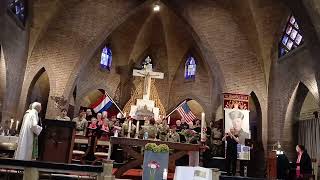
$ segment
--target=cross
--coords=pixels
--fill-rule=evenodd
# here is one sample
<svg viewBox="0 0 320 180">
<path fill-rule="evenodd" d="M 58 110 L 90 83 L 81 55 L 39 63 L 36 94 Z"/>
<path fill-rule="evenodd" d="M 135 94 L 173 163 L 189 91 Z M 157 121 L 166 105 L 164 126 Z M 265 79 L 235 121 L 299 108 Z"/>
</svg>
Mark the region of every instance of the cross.
<svg viewBox="0 0 320 180">
<path fill-rule="evenodd" d="M 133 69 L 133 76 L 144 77 L 144 80 L 143 99 L 148 100 L 149 100 L 150 96 L 151 82 L 152 77 L 154 79 L 162 79 L 164 78 L 164 74 L 160 72 L 154 72 L 152 69 L 152 65 L 150 62 L 150 58 L 149 55 L 145 61 L 147 63 L 142 70 Z"/>
</svg>

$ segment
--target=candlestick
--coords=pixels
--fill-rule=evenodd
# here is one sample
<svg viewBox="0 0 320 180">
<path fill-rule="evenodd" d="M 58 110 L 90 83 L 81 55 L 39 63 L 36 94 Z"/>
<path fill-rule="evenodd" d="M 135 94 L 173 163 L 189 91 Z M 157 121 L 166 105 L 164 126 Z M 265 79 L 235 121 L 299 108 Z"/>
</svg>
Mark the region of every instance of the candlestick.
<svg viewBox="0 0 320 180">
<path fill-rule="evenodd" d="M 140 121 L 138 120 L 137 119 L 136 130 L 136 138 L 139 138 L 139 125 Z"/>
<path fill-rule="evenodd" d="M 11 119 L 10 128 L 11 130 L 14 122 L 14 121 L 15 120 Z"/>
<path fill-rule="evenodd" d="M 18 131 L 19 121 L 16 121 L 16 131 Z"/>
<path fill-rule="evenodd" d="M 118 137 L 118 130 L 115 130 L 114 135 L 114 137 Z"/>
<path fill-rule="evenodd" d="M 201 142 L 205 142 L 206 140 L 206 135 L 205 132 L 206 134 L 205 130 L 206 132 L 205 124 L 205 113 L 202 113 L 201 116 L 201 136 L 200 140 Z"/>
<path fill-rule="evenodd" d="M 130 138 L 131 131 L 132 121 L 130 119 L 129 122 L 128 133 L 127 137 Z"/>
<path fill-rule="evenodd" d="M 162 180 L 167 180 L 167 177 L 168 173 L 167 169 L 164 169 L 163 173 L 163 177 Z"/>
<path fill-rule="evenodd" d="M 170 121 L 171 119 L 169 115 L 168 120 L 168 124 L 170 127 Z"/>
</svg>

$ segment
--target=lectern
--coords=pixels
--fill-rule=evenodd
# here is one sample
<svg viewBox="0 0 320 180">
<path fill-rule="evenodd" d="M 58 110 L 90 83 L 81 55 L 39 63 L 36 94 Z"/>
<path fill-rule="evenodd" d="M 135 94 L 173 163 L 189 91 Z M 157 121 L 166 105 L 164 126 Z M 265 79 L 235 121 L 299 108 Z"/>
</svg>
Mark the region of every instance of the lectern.
<svg viewBox="0 0 320 180">
<path fill-rule="evenodd" d="M 271 180 L 272 179 L 277 179 L 277 158 L 276 151 L 271 151 L 268 153 L 267 162 L 267 178 Z"/>
<path fill-rule="evenodd" d="M 72 158 L 72 152 L 74 144 L 75 132 L 75 122 L 67 121 L 51 120 L 47 119 L 43 121 L 43 130 L 39 138 L 40 160 L 45 161 L 55 162 L 62 163 L 70 163 Z"/>
</svg>

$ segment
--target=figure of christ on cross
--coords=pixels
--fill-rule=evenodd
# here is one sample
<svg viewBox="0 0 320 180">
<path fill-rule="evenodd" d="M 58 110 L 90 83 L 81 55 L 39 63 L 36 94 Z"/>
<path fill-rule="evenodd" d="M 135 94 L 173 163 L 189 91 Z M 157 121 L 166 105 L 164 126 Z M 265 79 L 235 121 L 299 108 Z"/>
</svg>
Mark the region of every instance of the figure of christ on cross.
<svg viewBox="0 0 320 180">
<path fill-rule="evenodd" d="M 133 76 L 145 77 L 144 78 L 144 80 L 143 99 L 148 100 L 149 100 L 150 96 L 151 84 L 151 80 L 152 78 L 157 79 L 162 79 L 164 78 L 164 74 L 160 72 L 154 72 L 152 69 L 152 64 L 147 64 L 149 65 L 143 66 L 145 67 L 141 70 L 134 69 L 133 72 Z"/>
</svg>

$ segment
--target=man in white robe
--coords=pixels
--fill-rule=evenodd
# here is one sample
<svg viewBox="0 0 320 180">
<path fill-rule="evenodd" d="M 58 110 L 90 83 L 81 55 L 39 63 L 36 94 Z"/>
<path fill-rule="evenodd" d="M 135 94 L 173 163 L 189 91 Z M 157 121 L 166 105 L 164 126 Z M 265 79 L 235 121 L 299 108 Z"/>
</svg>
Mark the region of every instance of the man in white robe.
<svg viewBox="0 0 320 180">
<path fill-rule="evenodd" d="M 15 153 L 15 159 L 22 160 L 30 160 L 34 159 L 33 155 L 34 145 L 34 140 L 40 133 L 42 131 L 42 127 L 38 125 L 38 123 L 39 119 L 38 114 L 41 110 L 41 104 L 37 102 L 33 102 L 31 106 L 31 109 L 27 110 L 24 116 L 19 136 L 18 145 L 17 149 Z"/>
</svg>

